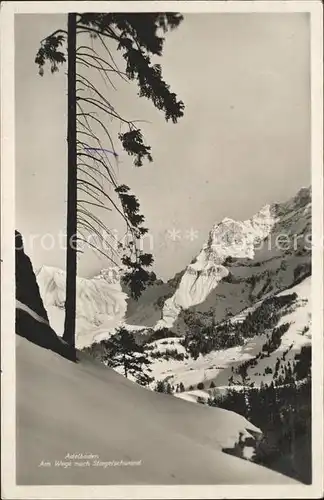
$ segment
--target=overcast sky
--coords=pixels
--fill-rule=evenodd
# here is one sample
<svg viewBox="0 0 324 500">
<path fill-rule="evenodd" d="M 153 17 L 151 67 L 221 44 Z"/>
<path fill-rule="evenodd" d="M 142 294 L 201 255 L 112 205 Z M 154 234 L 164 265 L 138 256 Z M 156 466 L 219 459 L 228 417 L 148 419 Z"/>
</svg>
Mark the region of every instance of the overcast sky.
<svg viewBox="0 0 324 500">
<path fill-rule="evenodd" d="M 185 115 L 178 124 L 166 123 L 162 114 L 147 100 L 138 98 L 135 84 L 120 84 L 118 92 L 111 90 L 113 103 L 127 117 L 150 121 L 142 126 L 143 133 L 151 146 L 154 162 L 141 168 L 134 168 L 130 159 L 118 146 L 119 160 L 118 174 L 120 181 L 128 184 L 138 197 L 153 239 L 154 271 L 166 280 L 187 265 L 206 240 L 211 226 L 226 216 L 239 219 L 249 218 L 266 203 L 282 201 L 294 195 L 299 188 L 310 184 L 310 130 L 309 27 L 307 14 L 266 14 L 187 14 L 179 28 L 167 35 L 164 53 L 161 60 L 164 78 L 185 104 Z M 65 229 L 66 191 L 66 80 L 64 69 L 52 76 L 48 71 L 42 79 L 34 60 L 41 39 L 66 23 L 66 15 L 18 15 L 16 21 L 16 226 L 23 235 L 35 268 L 45 264 L 65 267 L 65 252 L 57 245 L 50 251 L 42 247 L 51 243 L 49 239 L 41 241 L 41 236 L 48 233 L 55 237 Z M 82 276 L 91 276 L 101 268 L 110 266 L 108 262 L 88 251 L 80 258 L 78 272 Z M 104 220 L 111 228 L 121 230 L 112 215 Z M 175 240 L 169 236 L 173 229 L 179 231 Z"/>
</svg>

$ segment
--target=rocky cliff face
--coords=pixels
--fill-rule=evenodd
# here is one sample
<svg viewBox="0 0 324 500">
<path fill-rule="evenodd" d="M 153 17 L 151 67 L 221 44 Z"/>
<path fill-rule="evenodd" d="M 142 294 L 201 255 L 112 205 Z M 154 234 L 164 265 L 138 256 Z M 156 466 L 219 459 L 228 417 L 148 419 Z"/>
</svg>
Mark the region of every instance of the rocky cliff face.
<svg viewBox="0 0 324 500">
<path fill-rule="evenodd" d="M 50 325 L 46 309 L 45 309 L 36 278 L 31 261 L 24 251 L 22 235 L 17 231 L 15 231 L 15 239 L 16 291 L 16 334 L 27 339 L 32 342 L 38 345 L 52 350 L 72 360 L 75 360 L 75 354 L 70 349 L 56 334 Z"/>
<path fill-rule="evenodd" d="M 234 314 L 248 306 L 256 299 L 270 291 L 283 289 L 293 282 L 298 271 L 306 270 L 310 265 L 311 204 L 310 189 L 304 187 L 294 198 L 286 203 L 267 205 L 251 218 L 242 222 L 227 218 L 212 227 L 207 242 L 192 263 L 187 267 L 173 296 L 165 301 L 161 319 L 154 328 L 173 327 L 182 310 L 191 308 L 205 312 L 213 308 L 218 321 L 229 313 Z"/>
<path fill-rule="evenodd" d="M 31 262 L 28 256 L 25 254 L 24 249 L 22 235 L 17 231 L 15 231 L 15 257 L 16 279 L 16 300 L 21 304 L 35 313 L 43 320 L 48 323 L 48 316 L 43 304 L 39 289 Z"/>
</svg>

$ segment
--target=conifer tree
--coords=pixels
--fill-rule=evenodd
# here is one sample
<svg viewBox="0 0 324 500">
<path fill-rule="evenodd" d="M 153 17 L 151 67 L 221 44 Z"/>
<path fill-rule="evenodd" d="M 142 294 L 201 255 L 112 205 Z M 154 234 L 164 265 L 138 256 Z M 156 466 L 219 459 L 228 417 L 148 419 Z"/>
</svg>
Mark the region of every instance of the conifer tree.
<svg viewBox="0 0 324 500">
<path fill-rule="evenodd" d="M 68 131 L 67 135 L 68 151 L 67 244 L 65 322 L 63 338 L 74 348 L 75 341 L 76 285 L 78 241 L 89 242 L 83 235 L 82 230 L 94 232 L 100 239 L 100 230 L 107 228 L 91 210 L 84 208 L 84 204 L 115 210 L 123 217 L 131 237 L 125 248 L 118 241 L 117 257 L 123 249 L 122 266 L 127 269 L 123 276 L 134 297 L 138 298 L 149 278 L 147 269 L 153 262 L 153 256 L 139 251 L 137 241 L 148 230 L 142 225 L 144 218 L 139 212 L 139 202 L 130 192 L 128 186 L 118 185 L 109 158 L 85 152 L 85 148 L 90 145 L 84 139 L 92 140 L 103 150 L 101 140 L 93 131 L 94 125 L 100 126 L 116 157 L 115 142 L 105 124 L 107 120 L 95 116 L 99 110 L 106 117 L 120 121 L 127 129 L 117 135 L 122 147 L 133 159 L 136 167 L 142 166 L 144 160 L 152 161 L 151 148 L 145 142 L 141 131 L 135 122 L 122 117 L 111 103 L 109 97 L 104 96 L 92 82 L 81 73 L 79 66 L 98 71 L 107 84 L 114 85 L 109 75 L 113 73 L 124 79 L 136 82 L 139 88 L 139 96 L 149 99 L 157 109 L 163 112 L 167 121 L 175 123 L 183 114 L 184 106 L 162 78 L 161 64 L 152 64 L 151 57 L 162 55 L 164 40 L 163 34 L 178 27 L 183 19 L 179 13 L 68 13 L 67 30 L 60 28 L 42 40 L 35 61 L 39 68 L 39 73 L 43 76 L 45 63 L 49 62 L 52 74 L 59 70 L 59 65 L 68 62 L 67 74 L 68 84 Z M 102 57 L 89 43 L 82 45 L 78 44 L 79 36 L 85 34 L 101 43 L 105 50 L 106 57 Z M 119 207 L 98 181 L 98 175 L 112 185 L 119 200 Z M 117 66 L 111 51 L 113 45 L 113 50 L 121 52 L 125 63 L 124 71 Z M 86 200 L 80 200 L 79 191 L 88 195 Z M 81 170 L 84 176 L 82 180 L 78 176 Z M 105 199 L 104 203 L 99 199 L 102 194 Z M 115 260 L 109 256 L 115 265 Z"/>
<path fill-rule="evenodd" d="M 170 383 L 167 383 L 166 386 L 166 393 L 168 394 L 172 394 L 172 387 Z"/>
<path fill-rule="evenodd" d="M 156 384 L 155 389 L 156 392 L 162 393 L 166 392 L 165 387 L 165 385 L 163 381 L 159 380 Z"/>
<path fill-rule="evenodd" d="M 129 331 L 121 327 L 108 340 L 104 341 L 105 347 L 105 353 L 102 359 L 109 366 L 114 368 L 122 366 L 124 375 L 127 379 L 131 375 L 141 385 L 147 386 L 155 379 L 150 376 L 151 368 L 150 369 L 151 362 L 148 355 L 145 351 L 144 347 L 137 344 L 133 334 Z"/>
</svg>

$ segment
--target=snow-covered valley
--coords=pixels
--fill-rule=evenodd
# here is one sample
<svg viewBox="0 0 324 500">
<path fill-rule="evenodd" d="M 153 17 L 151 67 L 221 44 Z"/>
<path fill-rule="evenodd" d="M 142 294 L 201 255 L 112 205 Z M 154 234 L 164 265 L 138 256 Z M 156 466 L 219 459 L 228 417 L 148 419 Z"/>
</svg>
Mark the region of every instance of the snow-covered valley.
<svg viewBox="0 0 324 500">
<path fill-rule="evenodd" d="M 174 386 L 183 383 L 185 391 L 174 394 L 179 397 L 196 401 L 198 397 L 206 400 L 211 395 L 224 393 L 229 385 L 229 380 L 233 375 L 233 388 L 242 389 L 241 376 L 232 372 L 247 361 L 256 360 L 253 364 L 247 368 L 248 382 L 259 388 L 262 381 L 265 385 L 272 382 L 276 370 L 275 366 L 278 362 L 277 373 L 284 372 L 284 367 L 293 362 L 303 346 L 311 345 L 311 308 L 309 299 L 311 294 L 311 278 L 307 278 L 291 289 L 279 293 L 278 297 L 297 293 L 297 298 L 288 310 L 282 310 L 282 315 L 276 325 L 278 327 L 285 323 L 289 323 L 289 327 L 281 338 L 280 345 L 267 356 L 258 358 L 261 353 L 263 347 L 269 339 L 269 332 L 263 332 L 245 340 L 243 344 L 225 349 L 213 350 L 205 355 L 200 354 L 198 358 L 194 359 L 190 356 L 181 361 L 172 358 L 166 359 L 162 357 L 153 360 L 152 373 L 156 380 L 166 380 Z M 185 356 L 188 355 L 180 337 L 171 337 L 158 340 L 152 343 L 153 353 L 157 351 L 161 352 L 172 349 Z M 243 321 L 253 307 L 231 318 L 229 323 L 234 325 Z M 203 390 L 196 389 L 198 384 L 203 384 Z"/>
</svg>

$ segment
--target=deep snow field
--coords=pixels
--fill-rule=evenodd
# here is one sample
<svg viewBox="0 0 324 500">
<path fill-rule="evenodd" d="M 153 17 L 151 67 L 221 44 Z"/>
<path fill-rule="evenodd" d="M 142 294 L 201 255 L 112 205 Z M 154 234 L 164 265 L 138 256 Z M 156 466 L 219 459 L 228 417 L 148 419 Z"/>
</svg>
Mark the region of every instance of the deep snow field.
<svg viewBox="0 0 324 500">
<path fill-rule="evenodd" d="M 46 485 L 194 484 L 299 484 L 294 480 L 240 458 L 224 453 L 221 448 L 234 446 L 241 432 L 244 436 L 258 434 L 259 430 L 242 417 L 232 412 L 190 403 L 169 395 L 156 393 L 141 387 L 82 353 L 78 353 L 79 363 L 73 363 L 50 351 L 37 346 L 22 337 L 17 338 L 17 485 Z M 90 460 L 71 460 L 65 456 L 79 453 L 93 455 Z M 109 464 L 115 460 L 119 465 Z M 126 464 L 119 464 L 122 459 Z"/>
</svg>

